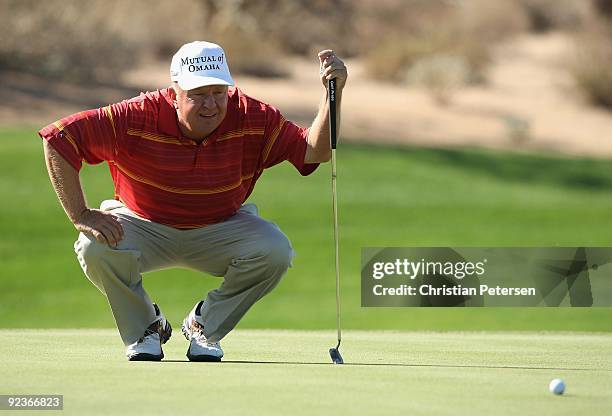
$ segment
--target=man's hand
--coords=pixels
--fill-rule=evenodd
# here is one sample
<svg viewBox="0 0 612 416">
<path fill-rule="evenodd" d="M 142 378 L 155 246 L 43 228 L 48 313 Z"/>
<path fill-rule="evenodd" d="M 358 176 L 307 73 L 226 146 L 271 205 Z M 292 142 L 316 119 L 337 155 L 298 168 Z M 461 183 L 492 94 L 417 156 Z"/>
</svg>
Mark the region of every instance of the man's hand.
<svg viewBox="0 0 612 416">
<path fill-rule="evenodd" d="M 124 234 L 123 229 L 117 218 L 112 213 L 93 209 L 85 209 L 74 222 L 76 229 L 85 234 L 94 237 L 98 242 L 106 244 L 110 247 L 116 247 L 118 243 L 122 240 Z"/>
<path fill-rule="evenodd" d="M 336 78 L 336 86 L 338 90 L 342 90 L 346 82 L 348 74 L 347 69 L 343 61 L 338 58 L 332 50 L 325 50 L 318 53 L 318 55 L 320 62 L 320 77 L 323 84 L 327 89 L 329 79 Z"/>
<path fill-rule="evenodd" d="M 332 50 L 325 50 L 318 53 L 320 64 L 320 78 L 325 90 L 322 96 L 318 112 L 309 130 L 307 141 L 307 147 L 304 160 L 305 163 L 321 163 L 329 161 L 331 156 L 329 125 L 329 102 L 327 90 L 328 86 L 328 81 L 334 78 L 336 79 L 336 125 L 338 131 L 340 124 L 342 90 L 345 86 L 348 74 L 347 69 L 343 61 L 338 58 Z"/>
</svg>

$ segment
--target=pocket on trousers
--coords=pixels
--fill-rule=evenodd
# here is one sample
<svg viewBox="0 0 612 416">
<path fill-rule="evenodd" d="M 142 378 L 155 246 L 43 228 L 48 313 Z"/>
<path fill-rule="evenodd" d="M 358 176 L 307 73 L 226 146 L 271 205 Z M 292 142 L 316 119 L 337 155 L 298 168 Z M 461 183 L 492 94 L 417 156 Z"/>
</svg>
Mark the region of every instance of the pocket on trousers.
<svg viewBox="0 0 612 416">
<path fill-rule="evenodd" d="M 105 211 L 110 211 L 115 209 L 118 208 L 124 207 L 123 203 L 117 200 L 112 199 L 112 200 L 103 200 L 100 206 L 100 210 Z"/>
</svg>

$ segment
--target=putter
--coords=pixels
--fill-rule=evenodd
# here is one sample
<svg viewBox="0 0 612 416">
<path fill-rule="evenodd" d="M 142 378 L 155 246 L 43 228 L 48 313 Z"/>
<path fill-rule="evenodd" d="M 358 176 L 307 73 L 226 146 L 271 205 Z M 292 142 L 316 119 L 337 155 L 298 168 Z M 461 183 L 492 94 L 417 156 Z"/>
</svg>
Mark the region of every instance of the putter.
<svg viewBox="0 0 612 416">
<path fill-rule="evenodd" d="M 335 253 L 336 292 L 337 337 L 337 344 L 335 348 L 329 348 L 329 354 L 334 364 L 343 364 L 344 362 L 339 350 L 341 342 L 340 311 L 340 294 L 339 271 L 339 244 L 338 229 L 337 206 L 336 175 L 336 159 L 335 154 L 337 142 L 336 131 L 336 79 L 334 78 L 328 81 L 329 107 L 329 124 L 331 149 L 332 193 L 333 209 L 334 231 Z"/>
</svg>

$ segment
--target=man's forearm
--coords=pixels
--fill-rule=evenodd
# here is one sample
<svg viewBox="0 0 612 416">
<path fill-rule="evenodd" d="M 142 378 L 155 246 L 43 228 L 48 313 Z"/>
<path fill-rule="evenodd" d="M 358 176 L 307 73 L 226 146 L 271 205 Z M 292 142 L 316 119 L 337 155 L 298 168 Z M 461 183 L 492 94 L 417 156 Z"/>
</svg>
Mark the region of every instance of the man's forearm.
<svg viewBox="0 0 612 416">
<path fill-rule="evenodd" d="M 44 141 L 44 151 L 47 168 L 51 182 L 60 202 L 71 222 L 75 223 L 79 217 L 87 208 L 85 199 L 81 185 L 78 172 L 46 141 Z"/>
<path fill-rule="evenodd" d="M 318 112 L 311 126 L 308 137 L 309 148 L 310 152 L 307 153 L 306 162 L 310 163 L 325 162 L 329 160 L 331 156 L 329 122 L 329 104 L 328 93 L 326 90 L 320 104 Z M 337 90 L 336 93 L 336 132 L 338 137 L 339 133 L 341 110 L 341 104 L 342 92 Z"/>
</svg>

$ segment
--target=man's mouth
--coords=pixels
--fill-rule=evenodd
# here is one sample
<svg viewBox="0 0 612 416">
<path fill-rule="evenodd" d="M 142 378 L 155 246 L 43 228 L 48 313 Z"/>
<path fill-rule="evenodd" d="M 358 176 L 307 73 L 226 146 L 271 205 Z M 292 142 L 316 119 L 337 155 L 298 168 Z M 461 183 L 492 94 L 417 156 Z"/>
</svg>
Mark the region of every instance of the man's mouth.
<svg viewBox="0 0 612 416">
<path fill-rule="evenodd" d="M 200 114 L 201 117 L 206 118 L 212 118 L 216 116 L 218 114 L 216 113 L 208 115 L 204 114 Z"/>
</svg>

